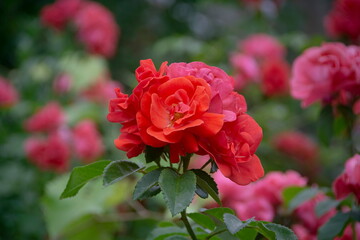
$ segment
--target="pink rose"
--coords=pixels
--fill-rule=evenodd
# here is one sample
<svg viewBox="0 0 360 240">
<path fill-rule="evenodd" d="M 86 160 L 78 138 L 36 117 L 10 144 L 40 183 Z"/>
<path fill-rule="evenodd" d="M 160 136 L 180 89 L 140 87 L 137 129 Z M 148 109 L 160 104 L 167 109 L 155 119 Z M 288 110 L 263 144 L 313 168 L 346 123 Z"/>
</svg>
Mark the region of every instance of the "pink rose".
<svg viewBox="0 0 360 240">
<path fill-rule="evenodd" d="M 356 154 L 346 162 L 344 172 L 334 181 L 333 185 L 333 189 L 337 198 L 340 199 L 345 197 L 351 193 L 353 193 L 356 197 L 358 202 L 360 202 L 360 154 Z"/>
<path fill-rule="evenodd" d="M 74 149 L 77 156 L 83 161 L 87 163 L 91 162 L 95 160 L 102 155 L 104 151 L 104 147 L 101 138 L 100 134 L 98 131 L 94 122 L 90 120 L 83 120 L 76 125 L 73 130 L 73 135 Z"/>
<path fill-rule="evenodd" d="M 275 214 L 274 208 L 270 202 L 263 198 L 259 198 L 254 195 L 252 200 L 250 201 L 235 203 L 233 207 L 236 212 L 236 213 L 240 219 L 244 221 L 250 218 L 255 217 L 255 220 L 262 221 L 273 221 Z"/>
<path fill-rule="evenodd" d="M 105 8 L 101 5 L 97 3 L 93 2 L 85 2 L 82 6 L 75 18 L 75 24 L 78 29 L 78 37 L 80 41 L 85 44 L 86 48 L 90 53 L 97 54 L 101 55 L 105 57 L 110 57 L 115 54 L 118 38 L 119 33 L 119 29 L 112 14 Z"/>
<path fill-rule="evenodd" d="M 250 36 L 244 40 L 240 42 L 239 47 L 239 48 L 244 54 L 252 56 L 261 61 L 265 60 L 269 60 L 270 61 L 274 59 L 283 59 L 285 55 L 285 49 L 281 43 L 278 40 L 271 36 L 266 34 L 255 34 Z"/>
<path fill-rule="evenodd" d="M 319 47 L 313 47 L 308 49 L 300 56 L 295 61 L 293 67 L 293 75 L 291 81 L 291 93 L 293 97 L 302 101 L 302 106 L 306 107 L 316 101 L 321 101 L 328 102 L 332 100 L 334 95 L 343 89 L 352 89 L 358 82 L 358 76 L 352 59 L 346 46 L 340 43 L 326 43 Z"/>
<path fill-rule="evenodd" d="M 47 170 L 59 172 L 63 172 L 67 170 L 69 166 L 70 155 L 70 151 L 68 145 L 61 136 L 57 133 L 53 133 L 46 139 L 41 139 L 34 137 L 27 139 L 25 146 L 25 151 L 29 159 L 33 163 L 38 167 L 43 170 Z"/>
<path fill-rule="evenodd" d="M 118 82 L 110 80 L 109 78 L 105 76 L 106 77 L 101 77 L 93 84 L 87 88 L 82 92 L 81 93 L 82 96 L 91 101 L 98 103 L 103 103 L 103 104 L 107 103 L 112 99 L 116 97 L 116 95 L 114 91 L 115 88 L 122 89 L 122 85 Z"/>
<path fill-rule="evenodd" d="M 317 235 L 318 234 L 309 232 L 309 229 L 301 224 L 295 224 L 291 227 L 298 238 L 300 240 L 317 240 Z"/>
<path fill-rule="evenodd" d="M 13 105 L 17 103 L 19 98 L 18 93 L 12 84 L 6 79 L 0 76 L 0 107 L 8 107 Z"/>
<path fill-rule="evenodd" d="M 53 83 L 53 88 L 54 92 L 58 94 L 62 94 L 67 93 L 70 89 L 72 80 L 70 75 L 69 75 L 65 73 L 61 73 L 63 74 L 59 74 L 55 79 Z"/>
<path fill-rule="evenodd" d="M 65 119 L 65 117 L 63 112 L 59 104 L 55 102 L 50 102 L 45 106 L 38 111 L 25 122 L 25 129 L 30 132 L 49 131 L 53 130 L 57 128 L 64 123 Z"/>
<path fill-rule="evenodd" d="M 237 54 L 233 54 L 230 59 L 231 64 L 235 70 L 236 74 L 234 80 L 235 78 L 235 89 L 239 89 L 240 90 L 246 86 L 249 82 L 253 81 L 257 81 L 259 80 L 260 70 L 258 64 L 255 59 L 254 57 L 247 55 L 239 53 Z"/>
<path fill-rule="evenodd" d="M 261 87 L 263 92 L 266 96 L 283 95 L 288 92 L 290 66 L 283 60 L 272 60 L 270 61 L 265 61 L 262 65 L 261 70 L 262 80 Z"/>
</svg>

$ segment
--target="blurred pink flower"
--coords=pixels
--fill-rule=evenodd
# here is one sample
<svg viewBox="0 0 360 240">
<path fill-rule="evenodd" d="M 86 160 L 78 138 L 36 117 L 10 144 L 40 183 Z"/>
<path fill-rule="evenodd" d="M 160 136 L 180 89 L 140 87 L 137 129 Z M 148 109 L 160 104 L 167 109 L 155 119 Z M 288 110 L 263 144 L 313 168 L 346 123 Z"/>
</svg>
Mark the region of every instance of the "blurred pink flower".
<svg viewBox="0 0 360 240">
<path fill-rule="evenodd" d="M 281 60 L 271 60 L 269 61 L 264 61 L 261 68 L 261 75 L 262 87 L 261 87 L 263 92 L 266 96 L 283 95 L 287 93 L 289 88 L 289 77 L 290 67 L 285 61 Z"/>
<path fill-rule="evenodd" d="M 33 163 L 38 167 L 43 170 L 47 170 L 59 172 L 63 172 L 67 170 L 69 166 L 70 154 L 69 148 L 67 144 L 58 133 L 54 132 L 47 138 L 45 139 L 34 137 L 29 138 L 25 143 L 25 151 L 29 160 Z"/>
<path fill-rule="evenodd" d="M 284 132 L 279 134 L 273 138 L 273 144 L 277 150 L 289 156 L 302 163 L 307 164 L 313 165 L 314 161 L 317 159 L 319 150 L 318 147 L 314 141 L 306 135 L 300 132 L 292 131 Z"/>
<path fill-rule="evenodd" d="M 354 48 L 348 48 L 344 45 L 340 43 L 326 43 L 319 47 L 313 47 L 308 49 L 300 56 L 295 61 L 293 67 L 293 75 L 291 81 L 291 93 L 293 97 L 302 101 L 302 106 L 305 107 L 317 101 L 322 101 L 326 103 L 331 102 L 336 94 L 342 90 L 351 92 L 355 90 L 355 95 L 360 94 L 358 68 L 355 64 L 353 57 L 354 55 Z"/>
<path fill-rule="evenodd" d="M 83 2 L 82 0 L 58 0 L 52 4 L 48 5 L 45 6 L 41 11 L 41 20 L 44 25 L 51 27 L 58 30 L 62 30 L 64 28 L 68 21 L 72 20 L 76 14 L 80 7 Z"/>
<path fill-rule="evenodd" d="M 119 35 L 119 29 L 112 14 L 106 8 L 99 4 L 95 2 L 85 2 L 82 6 L 78 13 L 75 17 L 75 24 L 78 29 L 78 37 L 81 42 L 85 44 L 86 48 L 90 53 L 97 54 L 101 55 L 105 57 L 110 57 L 114 55 L 116 51 L 117 43 Z"/>
<path fill-rule="evenodd" d="M 355 239 L 353 237 L 353 231 L 351 225 L 349 224 L 345 229 L 342 236 L 340 237 L 336 237 L 335 240 L 351 240 Z M 355 222 L 355 227 L 356 235 L 359 239 L 360 235 L 360 224 L 358 221 L 356 224 Z"/>
<path fill-rule="evenodd" d="M 68 92 L 70 89 L 72 80 L 70 75 L 65 73 L 60 73 L 55 79 L 53 83 L 53 88 L 54 92 L 58 94 L 62 94 Z"/>
<path fill-rule="evenodd" d="M 94 122 L 90 120 L 83 120 L 76 125 L 73 130 L 73 140 L 75 153 L 80 159 L 86 163 L 89 163 L 95 160 L 102 155 L 104 151 L 104 147 L 101 138 L 100 134 L 98 131 Z"/>
<path fill-rule="evenodd" d="M 251 56 L 255 58 L 260 61 L 266 60 L 283 59 L 285 55 L 285 49 L 283 45 L 275 38 L 269 35 L 265 34 L 254 34 L 239 43 L 239 48 L 243 53 Z"/>
<path fill-rule="evenodd" d="M 108 104 L 108 103 L 111 99 L 116 98 L 116 95 L 114 89 L 116 88 L 123 89 L 122 85 L 118 82 L 110 80 L 107 76 L 103 76 L 98 79 L 94 84 L 90 86 L 81 93 L 82 96 L 91 101 L 98 103 Z"/>
<path fill-rule="evenodd" d="M 6 79 L 0 76 L 0 107 L 8 107 L 13 105 L 17 103 L 19 99 L 18 93 L 17 91 L 11 83 Z"/>
<path fill-rule="evenodd" d="M 230 58 L 230 62 L 236 73 L 234 78 L 235 80 L 235 89 L 241 90 L 241 89 L 245 87 L 245 85 L 252 81 L 259 81 L 259 78 L 260 72 L 258 64 L 255 58 L 251 56 L 245 54 L 239 53 L 235 53 L 237 54 L 233 54 Z"/>
<path fill-rule="evenodd" d="M 353 193 L 357 199 L 357 200 L 360 204 L 360 156 L 359 154 L 355 154 L 352 158 L 348 159 L 345 165 L 345 169 L 343 173 L 339 176 L 336 179 L 333 183 L 333 189 L 335 193 L 336 198 L 340 199 L 345 197 L 351 193 Z"/>
<path fill-rule="evenodd" d="M 50 102 L 45 106 L 38 111 L 27 120 L 26 120 L 24 125 L 26 130 L 30 132 L 49 131 L 53 130 L 57 128 L 62 124 L 64 123 L 65 119 L 65 117 L 60 105 L 56 102 Z"/>
<path fill-rule="evenodd" d="M 353 42 L 358 43 L 360 42 L 360 0 L 335 0 L 333 8 L 329 14 L 325 19 L 325 27 L 327 31 L 331 36 L 338 37 L 345 36 L 352 40 Z"/>
</svg>

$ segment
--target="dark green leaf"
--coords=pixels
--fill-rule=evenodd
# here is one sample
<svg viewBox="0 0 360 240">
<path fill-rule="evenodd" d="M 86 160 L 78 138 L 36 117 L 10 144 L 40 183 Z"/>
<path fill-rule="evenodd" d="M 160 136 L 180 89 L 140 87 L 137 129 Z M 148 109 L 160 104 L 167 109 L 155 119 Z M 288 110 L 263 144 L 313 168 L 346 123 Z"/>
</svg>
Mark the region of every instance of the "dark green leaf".
<svg viewBox="0 0 360 240">
<path fill-rule="evenodd" d="M 62 199 L 70 197 L 75 196 L 82 187 L 90 180 L 100 176 L 103 174 L 104 168 L 112 161 L 98 161 L 88 165 L 79 167 L 75 167 L 72 171 L 66 187 L 60 197 Z"/>
<path fill-rule="evenodd" d="M 143 167 L 134 162 L 128 161 L 118 160 L 120 161 L 114 161 L 112 162 L 105 168 L 104 173 L 103 183 L 106 187 L 107 186 L 121 180 L 126 177 L 139 170 L 143 168 Z"/>
<path fill-rule="evenodd" d="M 223 207 L 218 207 L 220 208 L 214 208 L 203 211 L 204 214 L 212 216 L 222 221 L 224 221 L 223 217 L 225 213 L 226 213 L 230 214 L 235 215 L 235 213 L 232 209 Z"/>
<path fill-rule="evenodd" d="M 198 169 L 195 169 L 190 171 L 193 171 L 196 175 L 196 180 L 197 184 L 202 190 L 206 192 L 221 206 L 222 204 L 220 199 L 218 195 L 218 191 L 216 182 L 213 179 L 210 175 L 203 171 Z"/>
<path fill-rule="evenodd" d="M 164 169 L 161 173 L 159 179 L 159 184 L 163 193 L 168 207 L 173 216 L 181 212 L 188 207 L 192 200 L 195 194 L 196 184 L 196 175 L 191 171 L 186 171 L 183 175 L 179 175 L 171 169 Z"/>
<path fill-rule="evenodd" d="M 208 197 L 208 193 L 200 187 L 197 185 L 196 186 L 196 191 L 195 191 L 198 196 L 204 199 L 206 199 Z"/>
<path fill-rule="evenodd" d="M 175 236 L 171 236 L 164 239 L 165 240 L 188 240 L 190 239 L 180 235 L 173 235 Z"/>
<path fill-rule="evenodd" d="M 338 206 L 340 202 L 332 199 L 328 199 L 323 201 L 322 201 L 317 204 L 315 210 L 317 217 L 320 217 L 331 210 L 332 209 Z"/>
<path fill-rule="evenodd" d="M 316 196 L 319 192 L 319 189 L 315 188 L 307 188 L 300 192 L 290 201 L 289 206 L 289 211 L 293 211 L 294 210 L 303 203 L 311 199 Z"/>
<path fill-rule="evenodd" d="M 258 233 L 256 229 L 250 228 L 244 228 L 242 229 L 234 235 L 239 239 L 244 240 L 255 240 L 257 235 L 258 235 Z"/>
<path fill-rule="evenodd" d="M 324 240 L 333 239 L 338 235 L 343 232 L 343 231 L 347 224 L 350 219 L 350 217 L 351 213 L 349 212 L 345 213 L 339 212 L 338 213 L 322 226 L 320 228 L 318 234 L 318 240 Z"/>
<path fill-rule="evenodd" d="M 333 135 L 333 128 L 334 120 L 332 106 L 328 105 L 324 107 L 320 113 L 320 115 L 318 121 L 317 132 L 319 140 L 325 145 L 328 146 L 330 143 L 331 139 Z"/>
<path fill-rule="evenodd" d="M 243 222 L 234 215 L 226 213 L 225 213 L 223 217 L 228 230 L 229 230 L 230 233 L 234 235 L 235 234 L 242 229 L 246 227 L 250 223 L 254 221 L 254 218 L 246 220 L 248 221 Z"/>
<path fill-rule="evenodd" d="M 135 187 L 133 198 L 135 200 L 139 199 L 143 199 L 148 196 L 149 196 L 149 192 L 152 193 L 161 191 L 160 190 L 160 188 L 155 186 L 158 184 L 158 180 L 161 172 L 163 170 L 162 168 L 158 168 L 144 175 L 138 182 Z"/>
<path fill-rule="evenodd" d="M 214 162 L 216 161 L 211 161 L 211 166 L 210 173 L 215 173 L 218 169 L 218 167 L 216 163 Z"/>
<path fill-rule="evenodd" d="M 189 218 L 191 218 L 193 221 L 201 226 L 210 230 L 214 230 L 215 228 L 215 224 L 209 216 L 199 213 L 191 213 L 187 214 Z"/>
<path fill-rule="evenodd" d="M 261 221 L 256 221 L 249 223 L 249 227 L 251 227 L 257 230 L 258 232 L 259 233 L 269 240 L 277 240 L 276 238 L 276 234 L 265 226 L 266 223 Z"/>
<path fill-rule="evenodd" d="M 159 163 L 161 159 L 161 155 L 163 154 L 164 149 L 163 147 L 159 148 L 155 148 L 150 146 L 146 146 L 145 153 L 145 157 L 146 163 L 154 162 Z"/>
<path fill-rule="evenodd" d="M 298 239 L 291 229 L 288 228 L 284 226 L 278 224 L 270 223 L 266 223 L 268 224 L 264 224 L 266 228 L 275 233 L 276 237 L 276 240 L 296 240 Z"/>
</svg>

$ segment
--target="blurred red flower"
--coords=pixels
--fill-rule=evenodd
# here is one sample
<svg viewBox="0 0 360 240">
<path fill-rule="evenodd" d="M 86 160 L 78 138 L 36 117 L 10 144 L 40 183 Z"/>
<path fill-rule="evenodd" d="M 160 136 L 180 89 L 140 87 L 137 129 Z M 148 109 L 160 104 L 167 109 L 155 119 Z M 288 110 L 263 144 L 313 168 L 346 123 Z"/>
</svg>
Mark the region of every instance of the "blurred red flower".
<svg viewBox="0 0 360 240">
<path fill-rule="evenodd" d="M 280 60 L 272 60 L 270 61 L 266 61 L 262 64 L 261 69 L 261 87 L 263 92 L 266 96 L 283 95 L 287 93 L 289 88 L 289 76 L 290 68 L 288 64 L 284 61 Z"/>
<path fill-rule="evenodd" d="M 13 105 L 17 103 L 19 99 L 18 93 L 17 91 L 11 83 L 6 79 L 0 76 L 0 107 L 8 107 Z"/>
<path fill-rule="evenodd" d="M 38 111 L 32 116 L 27 120 L 26 120 L 24 125 L 26 130 L 30 132 L 49 131 L 54 130 L 64 123 L 65 119 L 61 106 L 56 102 L 50 102 L 45 106 Z"/>
</svg>

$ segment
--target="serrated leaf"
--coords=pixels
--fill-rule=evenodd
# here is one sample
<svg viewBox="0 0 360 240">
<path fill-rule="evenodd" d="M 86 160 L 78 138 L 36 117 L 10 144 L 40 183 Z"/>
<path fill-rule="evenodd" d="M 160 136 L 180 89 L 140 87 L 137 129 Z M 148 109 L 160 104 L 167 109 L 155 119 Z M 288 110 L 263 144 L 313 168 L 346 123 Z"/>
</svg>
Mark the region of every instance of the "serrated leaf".
<svg viewBox="0 0 360 240">
<path fill-rule="evenodd" d="M 316 196 L 319 192 L 319 189 L 315 188 L 307 188 L 298 193 L 290 202 L 289 205 L 289 211 L 293 211 L 294 210 L 303 203 L 311 199 Z"/>
<path fill-rule="evenodd" d="M 322 144 L 323 143 L 327 147 L 330 143 L 331 139 L 333 135 L 333 128 L 334 120 L 332 107 L 333 106 L 329 105 L 324 107 L 320 113 L 319 120 L 318 118 L 317 133 L 318 137 Z"/>
<path fill-rule="evenodd" d="M 158 168 L 144 175 L 138 182 L 135 187 L 135 189 L 133 195 L 133 199 L 135 200 L 139 199 L 143 199 L 148 196 L 152 194 L 160 191 L 159 187 L 155 188 L 158 183 L 159 178 L 160 174 L 163 169 L 162 168 Z"/>
<path fill-rule="evenodd" d="M 150 240 L 161 240 L 166 238 L 167 237 L 175 235 L 187 235 L 187 231 L 184 229 L 179 227 L 173 226 L 169 227 L 161 227 L 154 229 L 148 237 L 147 239 Z"/>
<path fill-rule="evenodd" d="M 298 239 L 292 230 L 282 225 L 271 223 L 266 223 L 268 224 L 264 224 L 266 228 L 275 233 L 276 239 L 277 240 L 296 240 Z"/>
<path fill-rule="evenodd" d="M 250 223 L 249 222 L 249 227 L 251 227 L 257 230 L 258 232 L 259 233 L 269 240 L 277 240 L 276 237 L 275 233 L 269 229 L 264 225 L 264 222 L 260 221 L 255 221 Z"/>
<path fill-rule="evenodd" d="M 316 216 L 319 217 L 320 217 L 331 210 L 332 209 L 336 207 L 340 204 L 340 202 L 332 199 L 328 199 L 323 201 L 322 201 L 317 204 L 315 210 Z"/>
<path fill-rule="evenodd" d="M 164 148 L 163 147 L 159 148 L 152 147 L 150 146 L 146 146 L 145 153 L 145 157 L 146 163 L 149 163 L 154 162 L 159 163 L 161 159 L 161 155 L 163 154 L 164 150 Z"/>
<path fill-rule="evenodd" d="M 222 204 L 220 199 L 218 195 L 218 190 L 217 185 L 213 178 L 210 175 L 203 171 L 198 169 L 195 169 L 190 171 L 193 171 L 196 175 L 196 180 L 197 184 L 202 190 L 206 192 L 221 206 Z"/>
<path fill-rule="evenodd" d="M 70 177 L 65 188 L 60 197 L 60 199 L 62 199 L 75 196 L 78 192 L 86 183 L 92 179 L 93 179 L 102 175 L 105 167 L 111 163 L 111 161 L 98 161 L 85 166 L 75 167 L 72 171 Z"/>
<path fill-rule="evenodd" d="M 201 198 L 205 199 L 208 198 L 208 193 L 202 189 L 202 188 L 197 185 L 196 186 L 196 191 L 195 191 L 197 195 Z"/>
<path fill-rule="evenodd" d="M 223 217 L 226 213 L 230 214 L 235 215 L 235 213 L 233 209 L 222 207 L 218 207 L 220 208 L 216 208 L 208 209 L 202 212 L 203 213 L 207 215 L 213 216 L 214 217 L 222 221 L 224 221 Z"/>
<path fill-rule="evenodd" d="M 215 224 L 209 216 L 199 213 L 189 213 L 186 215 L 194 221 L 194 222 L 203 227 L 210 230 L 214 230 L 216 226 L 215 225 Z"/>
<path fill-rule="evenodd" d="M 223 217 L 228 230 L 229 230 L 230 233 L 234 235 L 242 229 L 244 228 L 252 222 L 255 220 L 252 218 L 244 222 L 239 219 L 234 215 L 226 213 L 225 213 Z"/>
<path fill-rule="evenodd" d="M 164 169 L 161 173 L 159 179 L 159 184 L 161 189 L 163 193 L 168 207 L 173 216 L 181 212 L 188 207 L 192 200 L 195 194 L 196 184 L 196 175 L 192 171 L 188 171 L 181 175 L 179 175 L 171 169 Z"/>
<path fill-rule="evenodd" d="M 104 170 L 104 175 L 103 182 L 104 186 L 107 186 L 121 180 L 126 177 L 139 170 L 143 168 L 143 166 L 141 166 L 134 162 L 122 160 L 117 160 L 119 161 L 114 161 L 109 164 Z"/>
<path fill-rule="evenodd" d="M 345 213 L 339 212 L 338 213 L 322 226 L 320 228 L 318 234 L 318 240 L 324 240 L 333 239 L 338 235 L 343 232 L 343 231 L 347 224 L 350 219 L 350 217 L 351 213 L 349 212 Z"/>
</svg>

